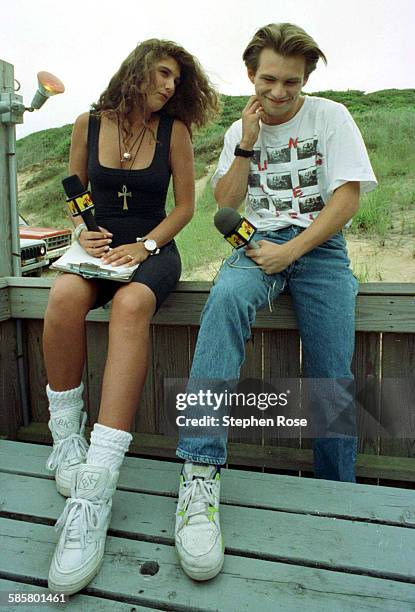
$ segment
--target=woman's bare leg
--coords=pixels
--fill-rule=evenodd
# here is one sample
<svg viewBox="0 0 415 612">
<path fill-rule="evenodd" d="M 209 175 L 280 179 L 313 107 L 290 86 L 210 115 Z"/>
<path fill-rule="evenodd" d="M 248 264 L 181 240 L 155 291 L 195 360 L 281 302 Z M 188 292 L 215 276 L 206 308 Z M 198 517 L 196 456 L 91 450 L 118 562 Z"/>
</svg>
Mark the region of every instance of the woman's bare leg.
<svg viewBox="0 0 415 612">
<path fill-rule="evenodd" d="M 44 357 L 48 381 L 51 388 L 56 391 L 62 391 L 78 387 L 81 381 L 86 352 L 84 319 L 94 303 L 97 295 L 97 284 L 76 275 L 64 274 L 57 278 L 51 290 L 44 323 L 43 345 Z"/>
<path fill-rule="evenodd" d="M 149 340 L 149 331 L 150 323 L 156 308 L 156 299 L 154 294 L 147 286 L 137 283 L 131 283 L 120 288 L 116 293 L 113 299 L 109 332 L 109 345 L 106 365 L 103 379 L 101 405 L 98 420 L 99 424 L 126 431 L 130 431 L 133 420 L 145 381 L 148 364 Z"/>
</svg>

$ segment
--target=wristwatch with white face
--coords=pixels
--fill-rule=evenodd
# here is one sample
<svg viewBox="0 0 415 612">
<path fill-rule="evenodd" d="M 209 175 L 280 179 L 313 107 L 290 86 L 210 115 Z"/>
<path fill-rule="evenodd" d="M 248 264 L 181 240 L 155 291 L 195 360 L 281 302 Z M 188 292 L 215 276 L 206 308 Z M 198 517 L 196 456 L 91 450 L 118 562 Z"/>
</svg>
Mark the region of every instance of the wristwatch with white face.
<svg viewBox="0 0 415 612">
<path fill-rule="evenodd" d="M 136 240 L 138 242 L 143 242 L 144 246 L 144 247 L 150 254 L 151 255 L 158 255 L 160 252 L 160 248 L 158 248 L 156 241 L 152 239 L 149 239 L 141 237 L 137 237 Z"/>
</svg>

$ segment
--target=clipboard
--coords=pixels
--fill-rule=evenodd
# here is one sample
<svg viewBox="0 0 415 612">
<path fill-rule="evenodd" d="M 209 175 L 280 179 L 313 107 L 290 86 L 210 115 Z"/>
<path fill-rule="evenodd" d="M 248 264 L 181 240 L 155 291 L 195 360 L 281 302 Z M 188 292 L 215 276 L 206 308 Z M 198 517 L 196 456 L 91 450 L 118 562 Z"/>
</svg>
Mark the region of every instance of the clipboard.
<svg viewBox="0 0 415 612">
<path fill-rule="evenodd" d="M 74 242 L 66 253 L 54 262 L 50 267 L 60 271 L 77 274 L 87 279 L 96 278 L 121 282 L 129 282 L 133 275 L 139 264 L 132 266 L 113 266 L 101 263 L 99 259 L 90 255 L 82 248 L 78 242 Z"/>
</svg>

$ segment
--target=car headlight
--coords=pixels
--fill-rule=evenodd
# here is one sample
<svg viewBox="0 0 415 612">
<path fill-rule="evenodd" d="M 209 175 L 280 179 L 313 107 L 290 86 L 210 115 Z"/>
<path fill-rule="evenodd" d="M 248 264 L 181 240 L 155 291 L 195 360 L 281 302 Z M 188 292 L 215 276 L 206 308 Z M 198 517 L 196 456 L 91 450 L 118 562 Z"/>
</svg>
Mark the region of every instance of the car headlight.
<svg viewBox="0 0 415 612">
<path fill-rule="evenodd" d="M 42 256 L 46 254 L 46 248 L 45 246 L 41 246 L 40 251 L 40 253 Z"/>
</svg>

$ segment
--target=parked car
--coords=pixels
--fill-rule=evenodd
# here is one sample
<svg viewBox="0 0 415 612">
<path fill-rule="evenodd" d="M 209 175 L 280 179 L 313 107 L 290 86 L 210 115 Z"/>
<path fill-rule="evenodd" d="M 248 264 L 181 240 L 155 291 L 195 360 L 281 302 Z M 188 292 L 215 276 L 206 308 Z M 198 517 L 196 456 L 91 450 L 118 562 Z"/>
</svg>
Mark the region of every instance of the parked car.
<svg viewBox="0 0 415 612">
<path fill-rule="evenodd" d="M 47 257 L 47 246 L 45 240 L 38 239 L 20 238 L 21 268 L 23 276 L 41 276 L 42 267 L 43 268 L 49 265 L 49 260 Z"/>
<path fill-rule="evenodd" d="M 34 239 L 43 240 L 46 244 L 47 252 L 46 256 L 50 263 L 51 262 L 59 258 L 70 248 L 72 239 L 72 234 L 71 230 L 67 228 L 63 229 L 59 229 L 47 227 L 30 226 L 23 217 L 19 214 L 19 229 L 20 239 Z"/>
</svg>

